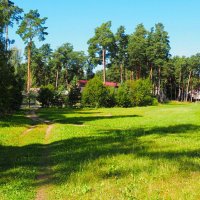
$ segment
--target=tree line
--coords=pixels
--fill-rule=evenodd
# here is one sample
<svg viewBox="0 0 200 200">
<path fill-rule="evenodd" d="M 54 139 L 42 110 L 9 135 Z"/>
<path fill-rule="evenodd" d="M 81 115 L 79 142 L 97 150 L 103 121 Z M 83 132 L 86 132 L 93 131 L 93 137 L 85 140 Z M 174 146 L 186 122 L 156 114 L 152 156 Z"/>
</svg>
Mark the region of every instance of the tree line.
<svg viewBox="0 0 200 200">
<path fill-rule="evenodd" d="M 169 35 L 162 23 L 158 23 L 148 31 L 143 24 L 137 25 L 133 33 L 127 34 L 124 26 L 120 26 L 114 34 L 111 28 L 112 23 L 109 21 L 96 28 L 94 32 L 94 36 L 88 40 L 88 51 L 87 55 L 82 51 L 75 51 L 72 44 L 66 43 L 53 50 L 49 44 L 45 44 L 40 47 L 36 47 L 35 40 L 44 41 L 48 33 L 45 24 L 47 17 L 42 18 L 37 10 L 31 10 L 27 13 L 23 13 L 23 10 L 9 0 L 0 0 L 0 57 L 1 66 L 0 64 L 1 96 L 1 109 L 8 110 L 12 107 L 15 97 L 12 95 L 17 95 L 20 103 L 22 89 L 28 95 L 30 95 L 31 88 L 38 88 L 51 85 L 58 91 L 70 90 L 75 82 L 80 79 L 84 79 L 88 80 L 96 76 L 100 77 L 104 83 L 107 81 L 113 81 L 122 84 L 129 80 L 149 79 L 152 85 L 152 94 L 157 97 L 160 102 L 166 99 L 184 101 L 188 101 L 189 91 L 199 89 L 200 85 L 200 54 L 198 53 L 190 57 L 181 57 L 177 56 L 173 57 L 170 54 L 170 44 Z M 9 28 L 16 24 L 18 28 L 17 32 L 20 36 L 26 45 L 24 53 L 27 62 L 23 62 L 18 48 L 9 48 L 15 42 L 9 38 Z M 104 68 L 94 73 L 94 69 L 100 65 Z M 9 97 L 10 101 L 3 102 Z M 7 107 L 3 105 L 7 103 Z"/>
<path fill-rule="evenodd" d="M 173 57 L 170 54 L 170 44 L 169 35 L 161 22 L 157 24 L 149 30 L 146 29 L 143 24 L 137 25 L 134 32 L 131 34 L 126 34 L 124 26 L 120 26 L 115 34 L 111 32 L 111 22 L 107 22 L 96 28 L 94 36 L 88 42 L 89 48 L 88 50 L 91 61 L 95 65 L 99 65 L 103 64 L 103 70 L 97 72 L 97 76 L 103 76 L 103 80 L 120 82 L 121 84 L 127 80 L 135 80 L 148 78 L 151 80 L 153 87 L 152 93 L 157 96 L 159 101 L 163 101 L 165 99 L 184 101 L 188 101 L 189 91 L 200 88 L 200 54 L 198 53 L 190 57 L 181 57 L 177 56 Z"/>
<path fill-rule="evenodd" d="M 5 114 L 10 113 L 14 110 L 19 109 L 22 99 L 21 90 L 22 92 L 23 84 L 22 80 L 20 77 L 16 72 L 12 58 L 13 58 L 13 54 L 12 53 L 9 49 L 9 44 L 13 43 L 13 41 L 9 39 L 8 35 L 9 27 L 12 27 L 14 22 L 19 22 L 17 21 L 21 20 L 21 15 L 20 15 L 22 11 L 19 7 L 15 6 L 13 2 L 4 0 L 1 0 L 0 3 L 0 116 Z"/>
</svg>

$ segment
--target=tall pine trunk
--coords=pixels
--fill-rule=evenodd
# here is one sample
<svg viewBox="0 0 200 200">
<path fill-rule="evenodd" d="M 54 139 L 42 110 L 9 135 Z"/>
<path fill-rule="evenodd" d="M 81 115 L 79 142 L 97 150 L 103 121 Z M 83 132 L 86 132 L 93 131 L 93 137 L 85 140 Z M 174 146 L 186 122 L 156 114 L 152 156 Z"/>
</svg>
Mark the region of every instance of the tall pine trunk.
<svg viewBox="0 0 200 200">
<path fill-rule="evenodd" d="M 138 79 L 140 79 L 141 75 L 141 66 L 140 64 L 138 71 Z"/>
<path fill-rule="evenodd" d="M 182 74 L 180 70 L 179 79 L 179 81 L 178 85 L 179 83 L 178 88 L 179 88 L 177 100 L 180 101 L 181 99 L 181 80 Z"/>
<path fill-rule="evenodd" d="M 103 81 L 105 85 L 106 79 L 106 62 L 105 57 L 106 53 L 105 55 L 106 51 L 104 48 L 102 51 L 103 56 L 102 54 L 103 58 Z"/>
<path fill-rule="evenodd" d="M 55 86 L 57 90 L 58 88 L 58 78 L 59 74 L 57 69 L 56 71 L 56 79 Z"/>
<path fill-rule="evenodd" d="M 159 101 L 161 97 L 161 69 L 162 68 L 158 67 L 158 91 Z"/>
<path fill-rule="evenodd" d="M 150 72 L 149 76 L 151 81 L 152 81 L 153 75 L 153 71 L 152 62 L 150 65 Z"/>
<path fill-rule="evenodd" d="M 134 80 L 134 71 L 132 70 L 131 69 L 130 80 Z"/>
<path fill-rule="evenodd" d="M 123 82 L 123 64 L 120 64 L 120 79 L 122 85 Z"/>
<path fill-rule="evenodd" d="M 29 95 L 30 91 L 31 85 L 32 84 L 31 77 L 31 52 L 32 42 L 29 42 L 28 47 L 28 63 L 27 78 L 27 92 Z"/>
<path fill-rule="evenodd" d="M 184 101 L 184 97 L 185 91 L 184 92 L 185 89 L 184 84 L 183 82 L 182 89 L 181 101 Z"/>
<path fill-rule="evenodd" d="M 186 92 L 185 101 L 188 101 L 188 96 L 190 83 L 192 74 L 192 70 L 191 72 L 190 70 L 188 80 L 186 88 Z"/>
<path fill-rule="evenodd" d="M 128 80 L 128 75 L 127 70 L 124 66 L 124 81 Z"/>
<path fill-rule="evenodd" d="M 66 86 L 68 89 L 68 83 L 69 85 L 68 80 L 68 70 L 66 66 Z"/>
<path fill-rule="evenodd" d="M 6 30 L 5 29 L 6 35 L 6 52 L 8 49 L 8 45 L 9 41 L 8 34 L 8 26 L 7 24 L 5 28 Z"/>
<path fill-rule="evenodd" d="M 173 94 L 172 93 L 173 91 L 172 78 L 170 76 L 170 98 L 172 101 L 173 97 L 172 98 Z"/>
</svg>

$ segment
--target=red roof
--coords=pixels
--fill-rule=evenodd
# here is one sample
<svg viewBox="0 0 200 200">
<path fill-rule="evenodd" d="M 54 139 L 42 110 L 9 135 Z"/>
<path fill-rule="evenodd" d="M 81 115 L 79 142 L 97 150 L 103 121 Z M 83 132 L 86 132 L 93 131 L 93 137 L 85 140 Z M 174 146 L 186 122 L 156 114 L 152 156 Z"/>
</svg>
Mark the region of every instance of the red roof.
<svg viewBox="0 0 200 200">
<path fill-rule="evenodd" d="M 114 82 L 105 82 L 104 86 L 105 84 L 105 86 L 114 87 L 118 87 L 118 83 Z M 85 86 L 87 84 L 88 80 L 79 80 L 78 83 L 83 86 Z"/>
<path fill-rule="evenodd" d="M 105 82 L 105 84 L 104 85 L 112 87 L 118 87 L 118 83 L 114 82 Z"/>
<path fill-rule="evenodd" d="M 79 80 L 78 83 L 83 84 L 85 84 L 89 81 L 85 80 Z"/>
</svg>

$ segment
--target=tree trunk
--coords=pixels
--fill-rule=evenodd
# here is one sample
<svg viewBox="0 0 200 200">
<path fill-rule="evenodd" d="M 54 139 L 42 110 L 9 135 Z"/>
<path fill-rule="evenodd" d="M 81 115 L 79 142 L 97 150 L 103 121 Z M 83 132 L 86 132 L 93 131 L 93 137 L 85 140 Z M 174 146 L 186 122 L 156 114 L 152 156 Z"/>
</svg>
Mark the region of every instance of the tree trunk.
<svg viewBox="0 0 200 200">
<path fill-rule="evenodd" d="M 125 81 L 128 80 L 128 75 L 127 70 L 124 66 L 124 79 Z"/>
<path fill-rule="evenodd" d="M 191 70 L 189 73 L 188 82 L 187 83 L 186 92 L 185 101 L 188 101 L 188 96 L 190 83 L 192 72 Z"/>
<path fill-rule="evenodd" d="M 173 87 L 172 84 L 172 80 L 170 76 L 170 98 L 172 101 L 173 96 L 172 98 Z"/>
<path fill-rule="evenodd" d="M 179 87 L 178 85 L 179 88 L 177 100 L 180 101 L 181 99 L 181 80 L 182 74 L 180 70 L 179 79 Z"/>
<path fill-rule="evenodd" d="M 139 66 L 138 69 L 137 79 L 140 79 L 141 75 L 141 66 Z"/>
<path fill-rule="evenodd" d="M 181 94 L 182 98 L 181 96 L 181 101 L 184 101 L 184 96 L 185 90 L 184 92 L 185 87 L 184 89 L 184 84 L 183 82 L 182 89 L 182 96 Z"/>
<path fill-rule="evenodd" d="M 102 53 L 103 55 L 103 81 L 105 85 L 106 79 L 106 64 L 105 55 L 106 51 L 103 49 Z"/>
<path fill-rule="evenodd" d="M 7 24 L 5 28 L 6 30 L 6 52 L 8 49 L 8 40 L 9 42 L 8 33 L 8 26 Z"/>
<path fill-rule="evenodd" d="M 132 71 L 131 69 L 130 80 L 133 80 L 134 78 L 133 79 L 134 73 L 133 69 Z"/>
<path fill-rule="evenodd" d="M 192 96 L 192 92 L 190 96 L 190 101 L 192 102 L 193 101 Z M 191 91 L 193 91 L 193 85 L 191 85 Z"/>
<path fill-rule="evenodd" d="M 152 81 L 153 75 L 153 68 L 151 63 L 150 65 L 150 72 L 149 76 L 151 81 Z"/>
<path fill-rule="evenodd" d="M 140 79 L 139 78 L 139 67 L 136 67 L 136 80 Z"/>
<path fill-rule="evenodd" d="M 176 82 L 174 85 L 174 100 L 178 99 L 177 98 L 177 93 Z"/>
<path fill-rule="evenodd" d="M 123 66 L 124 65 L 120 64 L 120 77 L 121 85 L 123 82 Z"/>
<path fill-rule="evenodd" d="M 31 50 L 32 42 L 29 42 L 28 47 L 28 63 L 27 78 L 27 91 L 28 95 L 30 93 L 31 83 L 32 85 L 31 78 Z"/>
<path fill-rule="evenodd" d="M 66 86 L 68 89 L 68 83 L 69 85 L 68 80 L 68 70 L 66 66 Z"/>
<path fill-rule="evenodd" d="M 161 68 L 159 66 L 158 71 L 158 94 L 160 100 L 160 96 L 161 84 Z"/>
<path fill-rule="evenodd" d="M 58 89 L 58 76 L 59 74 L 57 69 L 56 72 L 56 85 L 55 83 L 56 89 Z"/>
</svg>

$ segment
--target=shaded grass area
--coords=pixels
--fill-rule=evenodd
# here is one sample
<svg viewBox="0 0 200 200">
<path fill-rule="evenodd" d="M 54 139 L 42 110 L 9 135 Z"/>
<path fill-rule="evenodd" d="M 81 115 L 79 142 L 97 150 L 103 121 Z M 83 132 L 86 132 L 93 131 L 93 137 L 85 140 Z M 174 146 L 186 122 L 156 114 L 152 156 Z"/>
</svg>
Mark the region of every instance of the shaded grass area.
<svg viewBox="0 0 200 200">
<path fill-rule="evenodd" d="M 44 133 L 45 126 L 41 124 L 38 128 L 22 139 L 20 145 L 2 145 L 0 148 L 2 165 L 1 166 L 1 183 L 3 186 L 2 194 L 5 199 L 33 199 L 35 189 L 50 183 L 51 187 L 48 190 L 47 199 L 200 199 L 199 183 L 200 173 L 200 105 L 175 105 L 155 107 L 124 109 L 115 108 L 111 109 L 85 110 L 51 109 L 49 110 L 45 109 L 38 112 L 40 116 L 46 119 L 52 120 L 56 123 L 49 140 L 48 144 L 44 144 Z M 47 180 L 35 181 L 35 177 L 40 167 L 39 159 L 44 149 L 48 149 L 49 155 L 48 162 L 45 164 L 52 169 L 50 178 Z M 16 187 L 12 182 L 14 177 L 23 182 L 25 189 L 24 196 L 22 193 L 16 194 L 22 187 Z M 13 193 L 9 191 L 9 185 L 12 186 Z M 29 192 L 28 190 L 33 191 L 30 195 L 26 196 Z M 22 122 L 22 126 L 27 125 Z"/>
<path fill-rule="evenodd" d="M 22 199 L 34 199 L 35 193 L 37 188 L 33 186 L 35 182 L 37 174 L 39 173 L 40 163 L 39 159 L 43 151 L 44 146 L 42 146 L 44 138 L 45 130 L 45 125 L 39 125 L 34 129 L 28 133 L 24 135 L 23 132 L 33 125 L 37 124 L 31 120 L 25 117 L 26 111 L 21 111 L 12 116 L 1 118 L 0 123 L 0 186 L 0 199 L 7 199 L 11 200 Z M 38 148 L 35 148 L 34 144 L 38 143 Z"/>
</svg>

